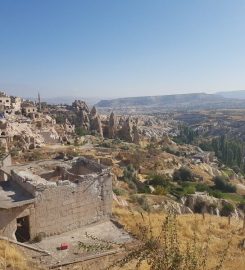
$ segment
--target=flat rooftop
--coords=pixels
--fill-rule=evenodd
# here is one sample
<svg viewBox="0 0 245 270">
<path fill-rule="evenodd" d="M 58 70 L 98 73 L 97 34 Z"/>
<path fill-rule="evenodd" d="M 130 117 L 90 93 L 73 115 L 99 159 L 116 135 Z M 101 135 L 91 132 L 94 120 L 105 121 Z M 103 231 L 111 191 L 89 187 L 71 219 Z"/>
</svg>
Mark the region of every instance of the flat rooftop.
<svg viewBox="0 0 245 270">
<path fill-rule="evenodd" d="M 0 181 L 0 208 L 4 209 L 8 209 L 21 206 L 35 202 L 34 201 L 34 197 L 30 194 L 17 185 L 13 185 L 10 181 Z"/>
</svg>

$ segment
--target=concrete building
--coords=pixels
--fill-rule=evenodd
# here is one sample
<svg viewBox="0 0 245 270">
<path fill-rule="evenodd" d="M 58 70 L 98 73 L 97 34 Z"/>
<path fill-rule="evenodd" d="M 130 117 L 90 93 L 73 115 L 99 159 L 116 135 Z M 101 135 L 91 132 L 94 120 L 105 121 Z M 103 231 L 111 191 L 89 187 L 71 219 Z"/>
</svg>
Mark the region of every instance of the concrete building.
<svg viewBox="0 0 245 270">
<path fill-rule="evenodd" d="M 0 92 L 0 112 L 3 112 L 5 114 L 9 114 L 17 112 L 20 112 L 21 110 L 22 99 L 19 97 L 9 96 L 4 92 Z"/>
<path fill-rule="evenodd" d="M 4 106 L 5 109 L 11 108 L 11 99 L 10 97 L 5 94 L 7 93 L 1 92 L 0 93 L 0 105 Z"/>
<path fill-rule="evenodd" d="M 19 97 L 17 97 L 11 96 L 11 107 L 14 112 L 21 112 L 22 99 Z"/>
<path fill-rule="evenodd" d="M 35 114 L 37 113 L 37 109 L 36 105 L 32 104 L 25 104 L 25 102 L 22 106 L 22 113 L 27 116 L 31 114 Z"/>
<path fill-rule="evenodd" d="M 24 165 L 12 166 L 6 166 L 0 169 L 2 181 L 0 181 L 0 235 L 23 242 L 35 239 L 35 237 L 40 236 L 46 237 L 58 234 L 93 223 L 110 219 L 111 214 L 112 200 L 112 177 L 108 168 L 91 160 L 81 157 L 68 161 L 51 160 L 35 162 Z"/>
</svg>

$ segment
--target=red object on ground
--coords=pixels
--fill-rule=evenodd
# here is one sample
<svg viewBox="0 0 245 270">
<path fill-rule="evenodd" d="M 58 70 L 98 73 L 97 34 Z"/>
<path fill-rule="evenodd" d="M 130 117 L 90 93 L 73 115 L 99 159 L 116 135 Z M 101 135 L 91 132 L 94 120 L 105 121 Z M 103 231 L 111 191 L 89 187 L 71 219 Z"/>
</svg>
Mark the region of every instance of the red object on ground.
<svg viewBox="0 0 245 270">
<path fill-rule="evenodd" d="M 64 250 L 68 249 L 69 245 L 66 243 L 61 243 L 60 248 L 60 250 Z"/>
</svg>

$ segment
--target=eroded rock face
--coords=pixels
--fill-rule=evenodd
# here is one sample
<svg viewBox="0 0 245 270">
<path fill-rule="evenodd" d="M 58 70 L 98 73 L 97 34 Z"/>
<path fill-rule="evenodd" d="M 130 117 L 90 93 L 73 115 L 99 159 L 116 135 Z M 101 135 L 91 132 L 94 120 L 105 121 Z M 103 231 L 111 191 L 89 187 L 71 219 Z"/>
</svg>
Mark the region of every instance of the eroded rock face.
<svg viewBox="0 0 245 270">
<path fill-rule="evenodd" d="M 119 134 L 120 134 L 120 138 L 124 140 L 132 143 L 133 141 L 133 126 L 131 120 L 130 122 L 130 118 L 127 118 L 125 122 L 123 124 Z"/>
<path fill-rule="evenodd" d="M 101 136 L 103 137 L 103 133 L 102 126 L 99 114 L 98 114 L 96 109 L 94 105 L 90 113 L 90 127 L 91 131 L 95 131 L 96 132 Z"/>
<path fill-rule="evenodd" d="M 127 118 L 122 125 L 122 126 L 119 132 L 119 138 L 125 140 L 125 141 L 138 144 L 140 140 L 138 127 L 138 123 L 137 119 L 135 120 L 134 121 L 129 118 Z"/>
<path fill-rule="evenodd" d="M 110 115 L 108 125 L 108 137 L 112 139 L 113 138 L 115 138 L 117 130 L 117 122 L 115 114 L 112 112 Z"/>
<path fill-rule="evenodd" d="M 112 112 L 106 120 L 101 117 L 97 111 L 96 107 L 93 107 L 90 112 L 87 104 L 83 101 L 79 100 L 75 100 L 72 105 L 72 111 L 73 115 L 70 116 L 70 123 L 74 124 L 78 127 L 82 128 L 93 133 L 97 133 L 102 137 L 107 137 L 111 139 L 119 138 L 128 142 L 133 143 L 139 144 L 140 140 L 140 131 L 138 127 L 138 119 L 131 119 L 130 117 L 126 119 L 122 117 L 118 122 L 116 115 Z"/>
<path fill-rule="evenodd" d="M 140 140 L 139 132 L 137 124 L 137 122 L 133 125 L 132 129 L 133 137 L 133 141 L 135 144 L 139 144 Z"/>
<path fill-rule="evenodd" d="M 167 213 L 174 213 L 179 215 L 184 214 L 191 214 L 194 212 L 191 209 L 183 204 L 176 202 L 172 200 L 167 200 L 163 202 L 161 206 Z"/>
<path fill-rule="evenodd" d="M 85 111 L 88 115 L 89 111 L 89 109 L 87 105 L 84 101 L 79 100 L 75 100 L 72 104 L 72 106 L 73 110 L 77 112 L 81 111 Z"/>
<path fill-rule="evenodd" d="M 85 129 L 86 130 L 90 130 L 90 121 L 88 113 L 84 110 L 83 110 L 79 112 L 79 118 L 81 122 L 80 123 L 81 127 Z"/>
<path fill-rule="evenodd" d="M 198 213 L 207 213 L 215 215 L 228 216 L 233 216 L 237 218 L 243 216 L 239 209 L 236 209 L 232 203 L 224 199 L 220 199 L 210 196 L 206 193 L 197 192 L 194 194 L 190 194 L 183 198 L 182 199 L 183 204 L 191 209 L 193 212 Z"/>
</svg>

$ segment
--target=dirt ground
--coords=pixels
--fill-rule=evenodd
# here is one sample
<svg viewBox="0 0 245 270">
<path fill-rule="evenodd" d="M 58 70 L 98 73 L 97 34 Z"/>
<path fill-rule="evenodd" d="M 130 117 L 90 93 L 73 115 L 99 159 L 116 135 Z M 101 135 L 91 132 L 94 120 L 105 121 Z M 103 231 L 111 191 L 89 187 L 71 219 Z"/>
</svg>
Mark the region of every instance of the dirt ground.
<svg viewBox="0 0 245 270">
<path fill-rule="evenodd" d="M 32 247 L 38 248 L 49 252 L 50 256 L 38 253 L 27 250 L 24 251 L 28 256 L 34 258 L 34 260 L 44 267 L 48 267 L 79 260 L 80 258 L 108 252 L 109 253 L 114 250 L 117 249 L 116 244 L 120 244 L 128 242 L 132 240 L 129 234 L 122 229 L 120 229 L 116 226 L 110 221 L 107 221 L 102 223 L 92 225 L 64 233 L 63 234 L 50 237 L 44 239 L 40 242 L 31 244 Z M 61 243 L 68 243 L 68 249 L 64 250 L 60 250 Z M 87 247 L 78 248 L 80 242 L 84 243 Z M 110 248 L 106 247 L 108 246 L 107 240 L 109 243 Z M 89 235 L 96 239 L 86 236 Z"/>
</svg>

